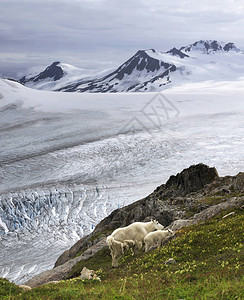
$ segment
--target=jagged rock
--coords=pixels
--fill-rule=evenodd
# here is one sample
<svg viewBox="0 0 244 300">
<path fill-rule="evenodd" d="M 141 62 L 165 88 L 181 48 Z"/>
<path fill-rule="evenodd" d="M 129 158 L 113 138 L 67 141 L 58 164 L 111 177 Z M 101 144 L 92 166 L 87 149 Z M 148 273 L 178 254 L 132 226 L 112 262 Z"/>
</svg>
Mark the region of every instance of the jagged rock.
<svg viewBox="0 0 244 300">
<path fill-rule="evenodd" d="M 201 212 L 200 213 L 196 213 L 192 218 L 186 219 L 182 219 L 174 221 L 168 228 L 174 231 L 177 231 L 184 227 L 191 225 L 200 223 L 205 221 L 213 217 L 218 215 L 223 211 L 231 208 L 240 207 L 243 205 L 244 201 L 244 196 L 242 197 L 236 198 L 236 197 L 228 199 L 228 200 L 218 204 L 212 206 L 207 208 Z M 232 214 L 231 212 L 230 214 L 226 215 L 226 217 Z"/>
<path fill-rule="evenodd" d="M 178 49 L 174 47 L 175 48 L 173 48 L 166 52 L 167 53 L 168 53 L 174 56 L 179 56 L 181 58 L 189 57 L 189 56 L 185 54 Z"/>
<path fill-rule="evenodd" d="M 231 51 L 238 52 L 243 52 L 235 46 L 235 44 L 230 42 L 225 44 L 224 42 L 219 42 L 215 40 L 199 40 L 194 43 L 187 46 L 184 46 L 180 48 L 180 50 L 186 52 L 190 52 L 193 50 L 197 51 L 201 51 L 204 53 L 208 54 L 216 52 L 223 52 L 223 51 L 227 52 Z"/>
<path fill-rule="evenodd" d="M 197 164 L 199 165 L 194 165 L 188 168 L 183 170 L 182 172 L 177 174 L 176 176 L 172 175 L 166 183 L 164 187 L 165 190 L 164 195 L 165 197 L 184 196 L 192 192 L 195 192 L 201 189 L 206 185 L 210 183 L 219 178 L 216 168 L 211 168 L 203 164 Z"/>
<path fill-rule="evenodd" d="M 232 181 L 233 189 L 236 191 L 243 192 L 244 188 L 244 172 L 241 172 L 237 174 L 237 177 L 236 175 L 233 179 L 232 177 Z"/>
<path fill-rule="evenodd" d="M 59 80 L 60 79 L 64 76 L 64 72 L 60 66 L 59 67 L 60 62 L 54 62 L 49 66 L 48 66 L 44 71 L 37 75 L 33 77 L 29 78 L 24 77 L 19 80 L 20 83 L 25 84 L 29 82 L 30 81 L 36 82 L 47 79 L 47 78 L 51 78 L 55 81 Z"/>
</svg>

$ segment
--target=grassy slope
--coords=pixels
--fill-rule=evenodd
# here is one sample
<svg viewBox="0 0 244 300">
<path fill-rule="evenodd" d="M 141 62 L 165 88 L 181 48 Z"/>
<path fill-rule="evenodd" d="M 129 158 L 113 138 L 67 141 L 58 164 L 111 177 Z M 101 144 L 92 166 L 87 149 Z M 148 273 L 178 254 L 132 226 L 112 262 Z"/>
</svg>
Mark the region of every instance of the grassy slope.
<svg viewBox="0 0 244 300">
<path fill-rule="evenodd" d="M 79 273 L 83 266 L 92 269 L 97 270 L 97 274 L 101 277 L 102 282 L 89 282 L 75 278 L 55 284 L 50 284 L 24 292 L 6 280 L 0 280 L 0 299 L 127 299 L 244 299 L 244 250 L 243 246 L 244 226 L 244 214 L 243 209 L 236 209 L 235 214 L 223 219 L 222 217 L 227 211 L 203 224 L 185 228 L 179 232 L 177 238 L 164 247 L 151 251 L 147 254 L 141 253 L 133 258 L 129 253 L 121 260 L 119 269 L 111 269 L 111 259 L 108 249 L 103 249 L 94 257 L 84 262 L 80 262 L 73 270 L 71 277 Z M 167 265 L 163 263 L 171 257 L 175 258 L 176 264 Z"/>
</svg>

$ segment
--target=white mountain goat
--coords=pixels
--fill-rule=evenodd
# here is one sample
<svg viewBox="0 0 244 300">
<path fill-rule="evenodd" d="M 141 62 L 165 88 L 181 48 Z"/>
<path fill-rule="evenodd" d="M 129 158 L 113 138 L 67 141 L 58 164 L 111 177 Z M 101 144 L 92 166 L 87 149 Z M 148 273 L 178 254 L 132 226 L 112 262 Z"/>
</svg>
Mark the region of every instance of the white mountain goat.
<svg viewBox="0 0 244 300">
<path fill-rule="evenodd" d="M 135 247 L 135 242 L 132 240 L 126 240 L 123 242 L 118 241 L 113 238 L 114 237 L 109 236 L 107 239 L 107 241 L 109 248 L 111 252 L 112 260 L 112 265 L 113 267 L 117 267 L 118 265 L 118 261 L 123 255 L 125 250 L 129 250 L 131 248 L 133 251 Z"/>
<path fill-rule="evenodd" d="M 143 241 L 145 236 L 150 232 L 155 230 L 159 230 L 165 228 L 158 221 L 154 220 L 148 222 L 136 222 L 129 225 L 125 227 L 116 229 L 111 235 L 107 237 L 107 242 L 111 252 L 112 260 L 112 266 L 118 266 L 118 259 L 123 255 L 124 251 L 123 249 L 128 248 L 132 248 L 133 252 L 137 253 L 142 246 Z M 132 240 L 135 243 L 132 246 Z"/>
<path fill-rule="evenodd" d="M 159 247 L 163 244 L 162 243 L 166 238 L 174 235 L 174 233 L 172 230 L 168 229 L 166 230 L 159 230 L 152 232 L 148 233 L 144 238 L 145 248 L 145 252 L 149 252 L 148 251 L 154 243 L 157 243 L 157 247 Z"/>
</svg>

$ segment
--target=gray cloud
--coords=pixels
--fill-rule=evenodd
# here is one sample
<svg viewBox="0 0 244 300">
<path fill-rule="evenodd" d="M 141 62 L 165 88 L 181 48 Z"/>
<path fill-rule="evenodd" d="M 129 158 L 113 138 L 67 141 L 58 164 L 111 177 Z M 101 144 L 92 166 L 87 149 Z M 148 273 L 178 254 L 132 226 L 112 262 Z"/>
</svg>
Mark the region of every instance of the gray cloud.
<svg viewBox="0 0 244 300">
<path fill-rule="evenodd" d="M 195 41 L 199 39 L 215 39 L 234 42 L 240 47 L 244 46 L 243 30 L 244 26 L 244 7 L 242 0 L 204 0 L 200 2 L 193 0 L 172 1 L 160 0 L 126 0 L 122 1 L 114 0 L 24 0 L 1 0 L 0 5 L 1 16 L 0 23 L 0 39 L 1 43 L 0 62 L 0 74 L 9 75 L 22 71 L 27 67 L 39 64 L 47 65 L 54 60 L 60 60 L 77 66 L 91 68 L 99 70 L 118 65 L 139 49 L 154 48 L 161 50 L 166 50 L 174 46 L 178 47 Z"/>
</svg>

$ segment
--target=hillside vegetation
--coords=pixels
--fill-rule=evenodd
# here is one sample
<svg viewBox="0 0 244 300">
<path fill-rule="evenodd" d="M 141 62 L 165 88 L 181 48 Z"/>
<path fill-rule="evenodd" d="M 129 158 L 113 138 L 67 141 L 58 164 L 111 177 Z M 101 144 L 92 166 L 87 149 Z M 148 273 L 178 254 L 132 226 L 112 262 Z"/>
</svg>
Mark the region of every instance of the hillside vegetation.
<svg viewBox="0 0 244 300">
<path fill-rule="evenodd" d="M 244 210 L 242 206 L 235 209 L 227 210 L 203 223 L 186 227 L 177 232 L 177 237 L 161 248 L 150 251 L 146 254 L 142 253 L 135 257 L 128 253 L 122 258 L 118 269 L 111 269 L 111 259 L 108 248 L 104 248 L 90 259 L 81 261 L 73 268 L 69 279 L 63 280 L 56 284 L 52 283 L 35 288 L 29 291 L 25 291 L 4 279 L 0 279 L 0 299 L 129 299 L 244 299 L 244 250 L 243 246 Z M 96 270 L 102 281 L 90 281 L 82 280 L 76 277 L 84 266 Z M 176 263 L 168 265 L 164 263 L 173 257 Z M 231 212 L 235 212 L 226 217 L 222 217 Z"/>
</svg>

